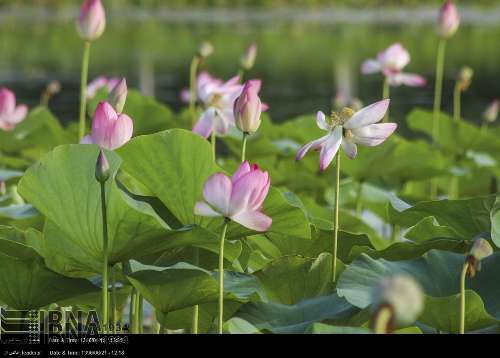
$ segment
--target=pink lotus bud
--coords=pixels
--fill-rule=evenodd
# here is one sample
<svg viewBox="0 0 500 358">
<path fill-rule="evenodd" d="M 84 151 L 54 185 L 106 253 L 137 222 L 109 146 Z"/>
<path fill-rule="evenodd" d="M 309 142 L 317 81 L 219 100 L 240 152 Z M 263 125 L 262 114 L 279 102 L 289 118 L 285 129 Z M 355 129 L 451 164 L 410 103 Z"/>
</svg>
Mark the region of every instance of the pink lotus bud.
<svg viewBox="0 0 500 358">
<path fill-rule="evenodd" d="M 496 100 L 492 101 L 483 114 L 483 119 L 488 122 L 492 123 L 493 122 L 497 119 L 499 111 L 500 101 L 499 99 L 494 99 Z"/>
<path fill-rule="evenodd" d="M 84 137 L 80 143 L 83 144 L 95 144 L 105 149 L 112 150 L 119 148 L 131 139 L 133 131 L 133 122 L 131 118 L 125 114 L 118 114 L 110 104 L 106 102 L 100 102 L 97 107 L 94 116 L 92 126 L 92 132 L 90 136 Z"/>
<path fill-rule="evenodd" d="M 125 78 L 122 78 L 113 88 L 108 96 L 108 101 L 115 109 L 118 113 L 122 112 L 126 101 L 128 90 Z"/>
<path fill-rule="evenodd" d="M 10 131 L 14 129 L 16 125 L 25 119 L 28 111 L 27 105 L 20 105 L 16 106 L 16 98 L 13 92 L 6 88 L 0 88 L 0 129 L 7 131 Z"/>
<path fill-rule="evenodd" d="M 257 55 L 257 46 L 256 44 L 252 44 L 246 51 L 241 58 L 240 63 L 242 68 L 248 71 L 249 70 L 254 66 Z"/>
<path fill-rule="evenodd" d="M 85 0 L 82 6 L 81 6 L 79 19 L 77 25 L 79 33 L 82 38 L 87 41 L 92 41 L 98 39 L 103 33 L 105 29 L 106 23 L 105 11 L 100 0 Z"/>
<path fill-rule="evenodd" d="M 102 183 L 106 182 L 109 178 L 110 174 L 110 167 L 107 158 L 102 149 L 101 149 L 99 153 L 98 158 L 96 163 L 95 174 L 96 180 L 101 183 Z"/>
<path fill-rule="evenodd" d="M 234 116 L 236 125 L 238 129 L 245 133 L 253 133 L 258 130 L 261 123 L 261 118 L 262 106 L 261 101 L 258 95 L 259 86 L 256 85 L 256 82 L 251 81 L 247 81 L 240 96 L 239 96 L 234 103 Z"/>
<path fill-rule="evenodd" d="M 455 5 L 452 0 L 447 0 L 441 8 L 439 15 L 438 26 L 438 34 L 444 38 L 449 38 L 454 35 L 458 28 L 460 23 L 460 19 L 458 11 Z"/>
</svg>

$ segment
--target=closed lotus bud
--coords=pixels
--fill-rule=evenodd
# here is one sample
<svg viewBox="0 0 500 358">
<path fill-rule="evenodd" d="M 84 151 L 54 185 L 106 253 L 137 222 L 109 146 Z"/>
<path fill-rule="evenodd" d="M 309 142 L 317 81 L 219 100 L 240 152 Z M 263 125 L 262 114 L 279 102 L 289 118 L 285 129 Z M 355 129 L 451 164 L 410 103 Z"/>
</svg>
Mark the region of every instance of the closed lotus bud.
<svg viewBox="0 0 500 358">
<path fill-rule="evenodd" d="M 126 101 L 128 90 L 125 78 L 122 78 L 113 88 L 109 94 L 107 102 L 113 106 L 118 113 L 122 113 Z"/>
<path fill-rule="evenodd" d="M 207 58 L 208 57 L 214 52 L 214 49 L 213 45 L 209 42 L 208 41 L 204 41 L 200 46 L 198 52 L 199 56 L 203 58 Z"/>
<path fill-rule="evenodd" d="M 463 67 L 460 71 L 457 78 L 458 83 L 461 91 L 466 91 L 470 85 L 473 75 L 474 71 L 469 67 Z"/>
<path fill-rule="evenodd" d="M 392 310 L 394 324 L 399 325 L 406 325 L 414 323 L 422 311 L 424 306 L 424 298 L 422 290 L 417 282 L 412 277 L 402 274 L 385 278 L 375 287 L 372 293 L 373 303 L 373 307 L 375 311 L 375 316 L 382 307 L 386 307 Z"/>
<path fill-rule="evenodd" d="M 79 33 L 82 38 L 87 41 L 92 41 L 98 39 L 103 33 L 105 29 L 106 24 L 106 20 L 105 11 L 102 5 L 101 0 L 85 0 L 80 10 L 80 14 L 77 25 Z"/>
<path fill-rule="evenodd" d="M 442 38 L 449 38 L 454 35 L 458 28 L 460 23 L 460 19 L 458 11 L 453 1 L 451 0 L 447 0 L 441 8 L 439 15 L 438 26 L 438 32 Z"/>
<path fill-rule="evenodd" d="M 481 260 L 489 256 L 493 253 L 493 250 L 491 246 L 488 241 L 482 238 L 480 238 L 475 240 L 470 250 L 469 255 L 480 261 Z"/>
<path fill-rule="evenodd" d="M 100 150 L 97 160 L 96 164 L 95 173 L 96 180 L 101 183 L 102 183 L 106 182 L 109 178 L 110 174 L 110 168 L 109 163 L 103 151 L 104 150 Z"/>
<path fill-rule="evenodd" d="M 61 83 L 58 81 L 56 80 L 52 80 L 47 86 L 47 93 L 51 96 L 60 92 L 61 90 Z"/>
<path fill-rule="evenodd" d="M 257 55 L 257 46 L 256 44 L 252 44 L 246 51 L 241 58 L 240 62 L 242 68 L 248 71 L 249 70 L 254 66 Z"/>
<path fill-rule="evenodd" d="M 499 112 L 500 100 L 496 99 L 497 100 L 492 101 L 483 114 L 483 119 L 488 122 L 492 122 L 496 121 Z"/>
<path fill-rule="evenodd" d="M 240 96 L 236 100 L 234 104 L 234 115 L 237 128 L 243 132 L 249 134 L 257 131 L 261 123 L 262 104 L 258 94 L 258 89 L 254 81 L 247 81 Z"/>
</svg>

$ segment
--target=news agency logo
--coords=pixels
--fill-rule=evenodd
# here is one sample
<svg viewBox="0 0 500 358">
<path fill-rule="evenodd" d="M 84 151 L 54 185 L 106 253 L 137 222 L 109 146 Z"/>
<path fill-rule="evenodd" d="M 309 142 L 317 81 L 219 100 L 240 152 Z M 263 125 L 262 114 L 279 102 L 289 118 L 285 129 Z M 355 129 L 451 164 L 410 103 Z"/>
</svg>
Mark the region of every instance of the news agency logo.
<svg viewBox="0 0 500 358">
<path fill-rule="evenodd" d="M 35 310 L 17 310 L 1 308 L 0 311 L 0 342 L 6 344 L 40 344 L 40 312 Z"/>
</svg>

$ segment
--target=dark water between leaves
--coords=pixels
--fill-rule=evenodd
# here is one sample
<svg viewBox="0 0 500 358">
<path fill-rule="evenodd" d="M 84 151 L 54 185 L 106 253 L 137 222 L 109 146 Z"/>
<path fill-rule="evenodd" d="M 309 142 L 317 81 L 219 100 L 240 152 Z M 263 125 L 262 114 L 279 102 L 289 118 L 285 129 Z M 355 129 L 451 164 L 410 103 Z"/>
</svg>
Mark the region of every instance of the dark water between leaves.
<svg viewBox="0 0 500 358">
<path fill-rule="evenodd" d="M 90 79 L 102 74 L 125 76 L 131 87 L 137 87 L 178 111 L 182 105 L 179 95 L 180 90 L 187 86 L 190 61 L 201 41 L 208 40 L 214 44 L 215 52 L 206 63 L 206 69 L 218 76 L 227 78 L 237 73 L 239 56 L 250 43 L 256 42 L 260 48 L 257 63 L 249 76 L 263 79 L 262 97 L 270 106 L 271 117 L 277 121 L 320 110 L 328 111 L 337 88 L 341 87 L 366 103 L 380 99 L 382 90 L 382 77 L 377 75 L 361 76 L 359 70 L 361 62 L 398 40 L 411 52 L 412 60 L 405 70 L 425 75 L 429 82 L 425 88 L 392 88 L 391 118 L 401 122 L 407 112 L 416 106 L 431 108 L 433 97 L 433 76 L 437 40 L 433 27 L 435 8 L 407 10 L 400 9 L 369 11 L 330 9 L 319 11 L 282 10 L 270 12 L 227 9 L 223 10 L 111 9 L 108 13 L 108 26 L 104 36 L 92 45 Z M 20 101 L 33 106 L 38 103 L 40 94 L 49 80 L 58 79 L 62 84 L 62 92 L 53 99 L 50 105 L 55 114 L 65 123 L 77 118 L 80 62 L 82 43 L 76 33 L 74 22 L 75 9 L 50 14 L 42 8 L 22 8 L 0 9 L 0 84 L 16 90 Z M 496 9 L 464 9 L 463 23 L 457 35 L 448 42 L 443 104 L 444 110 L 451 111 L 454 79 L 461 66 L 471 66 L 475 72 L 471 87 L 463 96 L 462 112 L 465 118 L 478 121 L 485 106 L 495 97 L 500 97 L 500 49 L 497 45 L 500 38 L 500 11 Z"/>
</svg>

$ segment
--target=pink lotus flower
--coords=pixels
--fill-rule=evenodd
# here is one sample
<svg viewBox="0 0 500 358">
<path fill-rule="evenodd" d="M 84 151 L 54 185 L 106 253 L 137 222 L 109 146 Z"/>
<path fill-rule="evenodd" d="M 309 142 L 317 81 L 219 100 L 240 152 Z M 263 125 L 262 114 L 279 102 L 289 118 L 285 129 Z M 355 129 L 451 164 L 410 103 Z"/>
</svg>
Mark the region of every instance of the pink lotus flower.
<svg viewBox="0 0 500 358">
<path fill-rule="evenodd" d="M 375 124 L 383 118 L 388 108 L 390 100 L 386 99 L 365 107 L 355 113 L 350 109 L 344 108 L 340 115 L 333 114 L 331 119 L 328 123 L 324 113 L 320 111 L 317 114 L 317 124 L 319 128 L 328 132 L 327 135 L 304 145 L 297 153 L 296 160 L 301 160 L 310 149 L 320 151 L 320 169 L 325 170 L 333 160 L 341 144 L 349 158 L 354 159 L 357 154 L 357 144 L 368 146 L 375 146 L 381 144 L 394 132 L 397 127 L 397 123 L 383 123 Z"/>
<path fill-rule="evenodd" d="M 497 119 L 499 111 L 500 101 L 499 99 L 494 99 L 489 105 L 483 114 L 484 121 L 485 120 L 489 122 L 493 122 Z"/>
<path fill-rule="evenodd" d="M 401 71 L 410 61 L 410 56 L 407 50 L 399 43 L 395 43 L 383 51 L 378 54 L 376 59 L 370 59 L 363 62 L 361 69 L 362 74 L 369 74 L 381 72 L 385 75 L 388 80 L 390 85 L 395 86 L 399 86 L 403 84 L 409 86 L 418 87 L 426 85 L 426 79 L 419 75 L 411 73 L 405 73 Z"/>
<path fill-rule="evenodd" d="M 253 133 L 257 131 L 261 123 L 262 104 L 257 92 L 260 88 L 260 81 L 258 84 L 254 81 L 247 81 L 241 94 L 234 103 L 234 115 L 237 128 L 245 133 Z"/>
<path fill-rule="evenodd" d="M 106 87 L 109 93 L 110 92 L 111 92 L 116 85 L 121 81 L 121 79 L 117 77 L 113 77 L 109 78 L 105 76 L 100 76 L 96 78 L 87 86 L 86 93 L 87 100 L 94 98 L 98 91 L 102 88 Z"/>
<path fill-rule="evenodd" d="M 105 11 L 100 0 L 85 0 L 81 7 L 80 12 L 79 20 L 77 25 L 79 33 L 82 38 L 87 41 L 91 41 L 95 40 L 100 37 L 103 33 L 105 29 L 106 24 L 106 20 Z"/>
<path fill-rule="evenodd" d="M 106 102 L 100 102 L 96 109 L 93 120 L 92 127 L 92 131 L 91 135 L 86 136 L 82 139 L 81 144 L 95 144 L 105 149 L 112 150 L 119 148 L 131 139 L 133 132 L 133 122 L 131 118 L 125 114 L 118 114 L 110 104 Z"/>
<path fill-rule="evenodd" d="M 6 88 L 0 88 L 0 129 L 7 131 L 13 130 L 17 124 L 24 120 L 26 116 L 29 108 L 25 105 L 20 105 L 16 106 L 16 98 L 13 92 Z"/>
<path fill-rule="evenodd" d="M 438 22 L 438 33 L 444 38 L 448 38 L 454 35 L 458 28 L 460 23 L 460 17 L 457 9 L 455 5 L 452 0 L 447 0 L 440 10 Z"/>
<path fill-rule="evenodd" d="M 262 232 L 268 230 L 272 223 L 272 219 L 261 212 L 263 203 L 269 190 L 270 184 L 270 179 L 268 173 L 263 171 L 256 165 L 251 165 L 245 160 L 231 178 L 221 173 L 217 173 L 208 178 L 204 186 L 203 194 L 205 201 L 200 201 L 196 203 L 194 210 L 195 215 L 211 217 L 224 217 L 232 220 L 249 229 Z"/>
</svg>

